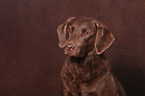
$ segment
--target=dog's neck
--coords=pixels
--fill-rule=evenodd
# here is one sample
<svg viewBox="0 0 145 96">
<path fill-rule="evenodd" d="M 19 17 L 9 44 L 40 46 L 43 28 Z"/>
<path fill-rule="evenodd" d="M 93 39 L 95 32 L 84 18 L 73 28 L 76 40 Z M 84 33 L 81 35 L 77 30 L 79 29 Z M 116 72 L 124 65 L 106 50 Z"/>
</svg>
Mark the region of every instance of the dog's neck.
<svg viewBox="0 0 145 96">
<path fill-rule="evenodd" d="M 96 76 L 101 76 L 101 74 L 107 74 L 104 72 L 110 71 L 111 68 L 110 68 L 108 60 L 105 56 L 104 54 L 97 55 L 94 49 L 92 51 L 87 54 L 83 57 L 70 57 L 70 59 L 73 64 L 73 66 L 76 66 L 73 68 L 79 69 L 77 70 L 77 74 L 81 74 L 81 75 L 80 79 L 81 78 L 85 81 L 90 80 L 94 78 L 96 78 Z M 89 74 L 87 77 L 86 74 Z M 77 68 L 76 67 L 77 65 Z"/>
<path fill-rule="evenodd" d="M 89 63 L 90 61 L 94 61 L 95 60 L 95 61 L 99 61 L 97 59 L 107 59 L 103 53 L 99 55 L 97 55 L 94 47 L 93 50 L 87 53 L 83 57 L 74 57 L 74 56 L 70 56 L 70 59 L 72 62 L 74 62 L 80 65 L 80 64 L 83 64 L 84 65 L 84 64 L 88 64 L 88 63 L 92 65 L 92 64 L 94 64 L 95 62 Z M 96 63 L 97 63 L 97 62 Z"/>
</svg>

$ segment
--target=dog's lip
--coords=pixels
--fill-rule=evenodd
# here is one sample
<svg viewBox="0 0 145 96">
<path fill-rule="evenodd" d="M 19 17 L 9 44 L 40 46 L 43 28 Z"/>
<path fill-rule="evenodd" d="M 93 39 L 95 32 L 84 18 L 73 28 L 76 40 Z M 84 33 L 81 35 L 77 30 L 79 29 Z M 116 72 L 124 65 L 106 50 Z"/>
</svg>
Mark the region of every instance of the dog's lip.
<svg viewBox="0 0 145 96">
<path fill-rule="evenodd" d="M 73 56 L 71 52 L 72 51 L 65 50 L 65 55 Z"/>
<path fill-rule="evenodd" d="M 86 54 L 80 54 L 82 55 L 78 54 L 73 54 L 73 51 L 72 53 L 73 50 L 69 50 L 65 49 L 65 55 L 76 57 L 82 57 Z"/>
<path fill-rule="evenodd" d="M 71 54 L 71 53 L 73 50 L 66 47 L 64 50 L 65 50 L 65 54 L 68 55 L 66 54 Z"/>
</svg>

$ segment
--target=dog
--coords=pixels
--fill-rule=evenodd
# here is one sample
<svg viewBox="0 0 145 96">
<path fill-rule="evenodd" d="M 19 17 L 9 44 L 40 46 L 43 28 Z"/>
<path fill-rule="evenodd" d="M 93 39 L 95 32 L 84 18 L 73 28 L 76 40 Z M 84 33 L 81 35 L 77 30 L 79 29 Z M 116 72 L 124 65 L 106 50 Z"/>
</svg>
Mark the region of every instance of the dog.
<svg viewBox="0 0 145 96">
<path fill-rule="evenodd" d="M 59 47 L 64 49 L 64 52 L 66 56 L 66 59 L 61 71 L 61 92 L 62 96 L 126 96 L 126 94 L 123 87 L 111 72 L 111 68 L 108 60 L 106 56 L 105 58 L 104 51 L 114 42 L 115 38 L 114 35 L 110 32 L 106 26 L 95 19 L 90 17 L 85 17 L 82 16 L 78 17 L 71 17 L 69 18 L 62 24 L 57 28 L 57 32 L 59 40 Z"/>
</svg>

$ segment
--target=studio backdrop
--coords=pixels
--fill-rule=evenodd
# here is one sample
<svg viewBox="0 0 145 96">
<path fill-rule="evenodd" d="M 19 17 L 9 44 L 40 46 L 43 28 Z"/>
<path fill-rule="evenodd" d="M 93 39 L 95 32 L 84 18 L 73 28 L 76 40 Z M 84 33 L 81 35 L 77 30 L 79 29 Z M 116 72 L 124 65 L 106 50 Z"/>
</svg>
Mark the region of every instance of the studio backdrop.
<svg viewBox="0 0 145 96">
<path fill-rule="evenodd" d="M 145 96 L 145 0 L 0 0 L 0 96 L 60 96 L 60 75 L 61 67 L 64 63 L 65 57 L 63 50 L 58 47 L 58 39 L 56 31 L 57 27 L 62 23 L 68 18 L 74 16 L 86 16 L 95 18 L 107 26 L 110 30 L 116 37 L 115 41 L 112 45 L 106 52 L 106 53 L 110 60 L 112 67 L 113 72 L 124 87 L 128 96 Z"/>
</svg>

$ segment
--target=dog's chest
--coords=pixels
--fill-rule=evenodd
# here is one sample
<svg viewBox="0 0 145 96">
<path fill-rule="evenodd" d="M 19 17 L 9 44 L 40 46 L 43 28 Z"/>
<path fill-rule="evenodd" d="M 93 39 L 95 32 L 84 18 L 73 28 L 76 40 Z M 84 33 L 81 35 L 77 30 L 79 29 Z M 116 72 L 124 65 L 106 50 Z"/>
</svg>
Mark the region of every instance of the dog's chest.
<svg viewBox="0 0 145 96">
<path fill-rule="evenodd" d="M 77 91 L 76 92 L 81 94 L 81 96 L 87 96 L 89 93 L 93 94 L 97 94 L 94 96 L 98 95 L 97 96 L 99 96 L 99 94 L 101 94 L 100 92 L 103 88 L 105 83 L 101 81 L 99 81 L 96 79 L 89 81 L 87 81 L 89 77 L 90 77 L 92 73 L 92 69 L 85 64 L 81 65 L 76 64 L 72 63 L 71 68 L 74 79 L 73 78 L 72 84 L 75 84 L 73 85 Z M 88 82 L 83 82 L 86 81 Z"/>
<path fill-rule="evenodd" d="M 82 63 L 75 62 L 71 62 L 69 65 L 69 67 L 73 76 L 75 81 L 79 81 L 79 82 L 88 80 L 88 79 L 92 73 L 93 69 L 90 65 Z"/>
</svg>

